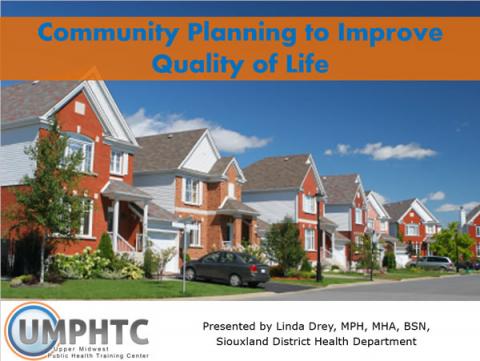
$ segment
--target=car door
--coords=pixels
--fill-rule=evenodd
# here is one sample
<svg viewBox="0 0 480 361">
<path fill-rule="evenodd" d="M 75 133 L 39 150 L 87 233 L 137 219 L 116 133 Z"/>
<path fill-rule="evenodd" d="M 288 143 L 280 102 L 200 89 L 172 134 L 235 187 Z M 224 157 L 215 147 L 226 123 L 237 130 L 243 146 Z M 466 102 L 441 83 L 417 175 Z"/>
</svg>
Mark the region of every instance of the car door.
<svg viewBox="0 0 480 361">
<path fill-rule="evenodd" d="M 214 279 L 216 274 L 215 269 L 218 267 L 219 263 L 220 256 L 220 252 L 214 252 L 214 253 L 207 255 L 201 259 L 201 261 L 197 264 L 196 269 L 197 267 L 197 276 L 199 277 L 212 279 L 213 277 Z"/>
</svg>

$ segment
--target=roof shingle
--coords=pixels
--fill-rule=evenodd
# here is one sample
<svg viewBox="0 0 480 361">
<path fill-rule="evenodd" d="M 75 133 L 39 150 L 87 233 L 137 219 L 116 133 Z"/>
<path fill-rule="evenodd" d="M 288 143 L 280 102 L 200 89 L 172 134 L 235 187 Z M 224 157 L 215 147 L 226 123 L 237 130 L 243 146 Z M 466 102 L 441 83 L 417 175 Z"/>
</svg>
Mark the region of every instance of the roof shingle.
<svg viewBox="0 0 480 361">
<path fill-rule="evenodd" d="M 408 199 L 401 201 L 392 203 L 384 204 L 384 208 L 386 209 L 392 220 L 397 221 L 402 217 L 402 216 L 411 206 L 415 199 Z"/>
<path fill-rule="evenodd" d="M 244 186 L 243 191 L 270 190 L 296 188 L 300 188 L 307 172 L 311 165 L 308 161 L 311 156 L 308 154 L 302 154 L 298 155 L 294 155 L 265 158 L 254 163 L 244 169 L 244 172 L 247 182 Z"/>
<path fill-rule="evenodd" d="M 321 177 L 328 199 L 328 204 L 351 204 L 354 200 L 360 184 L 357 182 L 358 174 L 349 174 L 345 175 L 325 176 Z"/>
<path fill-rule="evenodd" d="M 11 86 L 1 88 L 1 119 L 2 123 L 9 123 L 22 120 L 34 118 L 41 116 L 48 112 L 51 108 L 59 102 L 78 85 L 80 84 L 80 81 L 36 81 L 32 82 L 24 82 Z"/>
</svg>

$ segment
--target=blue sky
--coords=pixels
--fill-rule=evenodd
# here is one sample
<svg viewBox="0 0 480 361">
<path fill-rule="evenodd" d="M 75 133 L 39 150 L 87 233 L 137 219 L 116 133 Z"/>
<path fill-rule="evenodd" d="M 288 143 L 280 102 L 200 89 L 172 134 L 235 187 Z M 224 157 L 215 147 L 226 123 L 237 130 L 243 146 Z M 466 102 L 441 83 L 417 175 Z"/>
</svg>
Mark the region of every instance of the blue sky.
<svg viewBox="0 0 480 361">
<path fill-rule="evenodd" d="M 139 134 L 207 126 L 211 127 L 224 152 L 233 151 L 243 166 L 265 156 L 309 152 L 314 155 L 321 174 L 361 173 L 366 189 L 373 189 L 391 201 L 412 197 L 427 198 L 427 204 L 443 222 L 457 219 L 457 211 L 443 212 L 438 210 L 454 210 L 460 205 L 472 206 L 480 200 L 479 140 L 480 136 L 480 82 L 159 82 L 108 82 L 109 87 L 123 112 Z M 2 1 L 2 16 L 148 16 L 251 15 L 270 16 L 471 16 L 480 15 L 480 3 L 429 2 L 311 3 L 194 3 L 145 3 L 8 2 Z"/>
</svg>

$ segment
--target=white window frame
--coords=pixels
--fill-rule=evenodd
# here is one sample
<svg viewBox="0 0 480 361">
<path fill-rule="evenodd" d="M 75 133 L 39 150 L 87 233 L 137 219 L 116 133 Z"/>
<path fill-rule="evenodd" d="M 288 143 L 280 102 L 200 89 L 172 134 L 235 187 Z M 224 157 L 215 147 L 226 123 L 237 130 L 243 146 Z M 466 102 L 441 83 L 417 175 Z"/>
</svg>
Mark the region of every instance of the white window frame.
<svg viewBox="0 0 480 361">
<path fill-rule="evenodd" d="M 183 179 L 183 195 L 182 197 L 185 204 L 197 205 L 201 205 L 202 203 L 202 195 L 203 197 L 202 186 L 203 186 L 202 182 L 198 179 L 190 177 L 186 177 L 184 178 Z M 188 193 L 187 191 L 188 183 L 191 182 L 192 188 L 191 192 L 190 190 L 190 195 L 191 199 L 187 199 L 187 195 Z M 196 200 L 193 199 L 195 194 L 194 189 L 194 185 L 196 182 Z"/>
<path fill-rule="evenodd" d="M 186 233 L 186 239 L 188 247 L 194 248 L 198 248 L 202 246 L 201 237 L 201 223 L 197 222 L 199 223 L 196 223 L 191 225 L 187 225 L 187 227 L 185 231 Z M 193 238 L 192 235 L 196 235 Z"/>
<path fill-rule="evenodd" d="M 411 224 L 406 224 L 405 227 L 405 232 L 406 236 L 419 236 L 420 233 L 419 226 L 418 224 L 413 223 Z M 411 230 L 412 228 L 416 229 L 416 232 L 414 233 L 409 232 L 410 228 Z"/>
<path fill-rule="evenodd" d="M 428 223 L 425 227 L 426 231 L 426 234 L 433 235 L 431 234 L 435 234 L 435 225 L 428 225 Z"/>
<path fill-rule="evenodd" d="M 381 231 L 383 232 L 387 232 L 388 228 L 388 222 L 386 221 L 381 221 Z"/>
<path fill-rule="evenodd" d="M 85 218 L 86 217 L 82 216 L 80 226 L 80 228 L 77 236 L 80 238 L 85 237 L 92 237 L 93 225 L 93 200 L 89 199 L 84 199 L 83 202 L 87 202 L 89 203 L 88 210 L 88 226 L 89 226 L 87 231 L 85 234 L 85 227 L 84 222 Z"/>
<path fill-rule="evenodd" d="M 476 226 L 476 236 L 479 237 L 480 237 L 480 226 Z"/>
<path fill-rule="evenodd" d="M 230 182 L 228 184 L 228 197 L 235 199 L 236 199 L 235 193 L 236 189 L 235 184 L 236 183 Z"/>
<path fill-rule="evenodd" d="M 80 146 L 83 155 L 82 162 L 79 164 L 78 171 L 86 173 L 93 173 L 94 158 L 95 150 L 94 142 L 83 137 L 80 139 L 79 137 L 67 135 L 68 139 L 67 140 L 67 146 L 65 149 L 65 157 L 72 155 L 72 150 L 69 146 L 73 143 Z M 89 146 L 91 150 L 90 157 L 90 161 L 88 165 L 87 163 L 86 150 Z"/>
<path fill-rule="evenodd" d="M 421 251 L 420 243 L 414 242 L 412 244 L 413 250 L 415 254 L 415 256 L 420 256 L 420 249 Z"/>
<path fill-rule="evenodd" d="M 363 223 L 363 210 L 360 208 L 355 208 L 355 224 L 362 225 Z"/>
<path fill-rule="evenodd" d="M 480 257 L 480 243 L 477 243 L 476 245 L 477 257 Z"/>
<path fill-rule="evenodd" d="M 314 196 L 310 196 L 305 194 L 303 194 L 303 212 L 309 214 L 315 214 L 317 213 L 317 209 L 316 200 Z"/>
<path fill-rule="evenodd" d="M 304 233 L 304 243 L 305 243 L 304 247 L 306 251 L 315 251 L 315 233 L 314 229 L 310 228 L 305 228 Z"/>
<path fill-rule="evenodd" d="M 110 173 L 116 175 L 123 175 L 124 173 L 124 168 L 123 170 L 124 164 L 124 156 L 125 156 L 124 152 L 119 151 L 114 149 L 111 150 L 110 165 Z M 118 165 L 118 169 L 114 169 L 117 168 L 114 166 Z"/>
<path fill-rule="evenodd" d="M 373 230 L 375 226 L 375 220 L 370 218 L 369 218 L 367 222 L 367 228 L 371 230 Z"/>
</svg>

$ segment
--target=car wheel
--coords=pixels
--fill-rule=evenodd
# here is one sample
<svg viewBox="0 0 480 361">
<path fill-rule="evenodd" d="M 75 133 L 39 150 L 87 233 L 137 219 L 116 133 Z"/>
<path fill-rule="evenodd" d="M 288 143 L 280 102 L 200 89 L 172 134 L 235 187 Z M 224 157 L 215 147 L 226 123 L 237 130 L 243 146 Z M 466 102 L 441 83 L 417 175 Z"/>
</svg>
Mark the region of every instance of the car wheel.
<svg viewBox="0 0 480 361">
<path fill-rule="evenodd" d="M 187 268 L 185 272 L 186 279 L 189 281 L 194 281 L 196 278 L 196 273 L 194 269 L 192 268 Z"/>
<path fill-rule="evenodd" d="M 248 286 L 252 288 L 256 288 L 258 286 L 259 282 L 250 282 L 249 281 Z"/>
<path fill-rule="evenodd" d="M 230 285 L 234 287 L 238 287 L 242 285 L 242 281 L 240 277 L 236 274 L 232 274 L 231 276 L 230 274 L 229 281 Z"/>
</svg>

